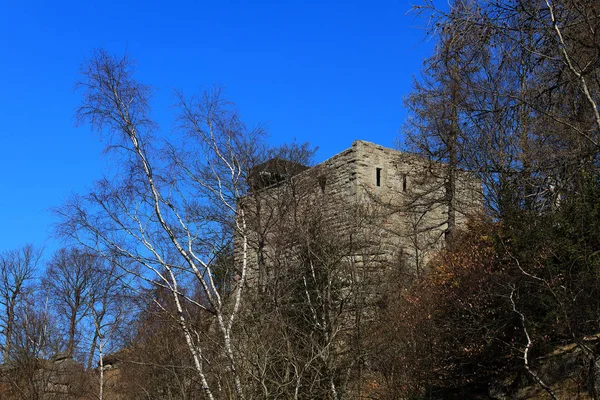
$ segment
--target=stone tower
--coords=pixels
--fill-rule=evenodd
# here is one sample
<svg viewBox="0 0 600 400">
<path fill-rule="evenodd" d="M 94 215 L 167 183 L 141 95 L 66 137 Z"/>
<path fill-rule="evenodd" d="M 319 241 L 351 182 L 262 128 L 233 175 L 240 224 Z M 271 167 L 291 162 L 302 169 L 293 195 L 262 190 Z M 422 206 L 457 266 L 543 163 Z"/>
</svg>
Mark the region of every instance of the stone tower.
<svg viewBox="0 0 600 400">
<path fill-rule="evenodd" d="M 420 274 L 433 252 L 442 247 L 448 211 L 444 201 L 444 164 L 432 162 L 419 156 L 402 152 L 357 139 L 350 148 L 311 168 L 278 159 L 271 160 L 254 168 L 250 175 L 251 190 L 244 203 L 252 222 L 252 238 L 250 246 L 248 284 L 261 286 L 277 273 L 275 259 L 283 257 L 294 257 L 293 241 L 285 242 L 301 230 L 310 231 L 320 224 L 319 234 L 335 235 L 341 246 L 352 246 L 347 256 L 352 257 L 362 265 L 403 265 L 411 273 Z M 481 183 L 470 172 L 458 171 L 456 202 L 457 208 L 456 227 L 464 228 L 469 217 L 482 212 Z"/>
</svg>

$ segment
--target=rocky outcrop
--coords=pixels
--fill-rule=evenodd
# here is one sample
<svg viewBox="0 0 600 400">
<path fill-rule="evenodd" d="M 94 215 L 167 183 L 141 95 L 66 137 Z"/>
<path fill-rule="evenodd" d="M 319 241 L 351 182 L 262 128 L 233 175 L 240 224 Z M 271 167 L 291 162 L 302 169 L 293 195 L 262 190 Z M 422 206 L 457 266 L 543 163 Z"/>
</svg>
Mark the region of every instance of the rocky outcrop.
<svg viewBox="0 0 600 400">
<path fill-rule="evenodd" d="M 50 359 L 35 359 L 23 360 L 19 363 L 13 362 L 2 365 L 0 369 L 0 398 L 10 398 L 12 392 L 43 400 L 78 399 L 85 393 L 85 384 L 86 380 L 83 366 L 64 353 L 59 353 Z"/>
<path fill-rule="evenodd" d="M 548 385 L 559 399 L 595 399 L 600 392 L 600 357 L 598 353 L 600 349 L 600 334 L 582 338 L 581 343 L 573 343 L 556 347 L 549 353 L 535 360 L 534 366 L 536 372 L 542 381 Z M 549 394 L 529 376 L 524 372 L 506 378 L 501 381 L 491 382 L 489 386 L 489 398 L 500 400 L 527 399 L 550 399 Z"/>
</svg>

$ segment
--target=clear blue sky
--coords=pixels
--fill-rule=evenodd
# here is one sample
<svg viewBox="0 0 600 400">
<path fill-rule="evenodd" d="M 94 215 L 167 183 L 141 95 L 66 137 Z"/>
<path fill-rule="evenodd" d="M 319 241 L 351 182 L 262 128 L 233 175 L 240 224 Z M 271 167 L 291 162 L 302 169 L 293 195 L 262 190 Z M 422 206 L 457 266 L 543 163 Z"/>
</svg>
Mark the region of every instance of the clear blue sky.
<svg viewBox="0 0 600 400">
<path fill-rule="evenodd" d="M 153 86 L 156 92 L 153 104 L 164 131 L 169 131 L 173 88 L 189 93 L 217 84 L 225 87 L 227 96 L 237 104 L 246 121 L 266 123 L 273 145 L 296 139 L 319 147 L 316 161 L 321 161 L 346 148 L 357 138 L 392 147 L 405 116 L 402 100 L 409 93 L 413 75 L 419 74 L 423 59 L 431 53 L 433 43 L 426 41 L 422 21 L 407 13 L 413 1 L 252 1 L 43 1 L 3 0 L 0 15 L 0 185 L 0 252 L 30 242 L 53 250 L 59 244 L 51 237 L 54 219 L 48 209 L 61 204 L 72 192 L 84 192 L 108 167 L 99 137 L 87 127 L 75 127 L 73 116 L 80 95 L 72 90 L 81 64 L 94 48 L 102 47 L 118 55 L 126 52 L 138 62 L 138 79 Z"/>
</svg>

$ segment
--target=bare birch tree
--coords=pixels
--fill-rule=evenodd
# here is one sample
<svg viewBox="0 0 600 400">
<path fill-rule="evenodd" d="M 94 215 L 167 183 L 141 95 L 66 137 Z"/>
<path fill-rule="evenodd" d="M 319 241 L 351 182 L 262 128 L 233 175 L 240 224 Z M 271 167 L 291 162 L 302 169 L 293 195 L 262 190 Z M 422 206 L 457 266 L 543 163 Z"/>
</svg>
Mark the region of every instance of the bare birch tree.
<svg viewBox="0 0 600 400">
<path fill-rule="evenodd" d="M 169 141 L 162 142 L 154 135 L 156 124 L 150 117 L 150 88 L 134 80 L 132 63 L 127 57 L 117 58 L 99 49 L 84 65 L 79 86 L 83 91 L 83 102 L 77 114 L 81 122 L 89 122 L 93 128 L 101 132 L 118 167 L 113 177 L 101 180 L 90 194 L 75 197 L 57 212 L 63 217 L 61 232 L 106 255 L 112 255 L 131 260 L 129 271 L 142 281 L 167 290 L 175 303 L 177 320 L 204 394 L 209 399 L 218 398 L 230 389 L 235 398 L 245 398 L 245 393 L 238 366 L 234 329 L 242 303 L 247 270 L 247 222 L 244 208 L 238 205 L 245 192 L 245 175 L 259 141 L 260 129 L 246 129 L 234 108 L 215 91 L 190 98 L 178 94 L 179 117 L 176 132 Z M 213 260 L 226 243 L 231 241 L 234 233 L 242 251 L 235 267 L 236 282 L 226 295 L 219 290 L 213 269 Z M 217 359 L 211 360 L 205 344 L 207 332 L 197 330 L 190 322 L 189 309 L 195 309 L 214 323 L 216 335 L 211 345 L 219 349 Z M 200 296 L 192 296 L 189 288 L 195 285 L 201 289 Z M 224 364 L 218 377 L 213 370 Z"/>
</svg>

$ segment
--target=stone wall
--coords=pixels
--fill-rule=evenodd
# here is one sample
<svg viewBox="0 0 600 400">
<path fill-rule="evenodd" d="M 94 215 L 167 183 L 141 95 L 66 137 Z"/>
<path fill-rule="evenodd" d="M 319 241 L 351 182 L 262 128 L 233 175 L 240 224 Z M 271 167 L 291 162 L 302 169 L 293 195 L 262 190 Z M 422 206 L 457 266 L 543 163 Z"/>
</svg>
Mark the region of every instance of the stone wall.
<svg viewBox="0 0 600 400">
<path fill-rule="evenodd" d="M 357 201 L 371 204 L 377 215 L 373 223 L 379 227 L 383 247 L 390 260 L 395 260 L 399 257 L 417 273 L 421 271 L 431 255 L 443 245 L 444 233 L 447 227 L 448 210 L 445 201 L 445 164 L 430 161 L 420 156 L 402 152 L 364 141 L 354 141 L 353 146 L 356 159 Z M 482 213 L 481 185 L 474 175 L 465 171 L 458 171 L 456 201 L 457 208 L 456 221 L 456 229 L 464 229 L 469 218 Z"/>
<path fill-rule="evenodd" d="M 443 178 L 445 165 L 434 163 L 420 157 L 359 140 L 354 142 L 351 147 L 314 167 L 288 177 L 285 181 L 251 192 L 244 201 L 251 227 L 248 282 L 254 286 L 257 280 L 264 283 L 275 271 L 264 271 L 273 259 L 281 256 L 280 251 L 288 251 L 290 257 L 294 252 L 289 243 L 283 249 L 278 246 L 295 233 L 288 229 L 307 229 L 317 223 L 325 226 L 330 234 L 334 233 L 339 239 L 340 244 L 353 240 L 354 256 L 364 265 L 404 264 L 411 273 L 421 273 L 430 255 L 442 245 L 448 212 L 443 202 L 444 194 Z M 482 211 L 480 183 L 468 172 L 460 171 L 457 185 L 457 228 L 465 227 L 467 218 Z M 236 257 L 239 257 L 239 247 L 236 242 Z"/>
</svg>

